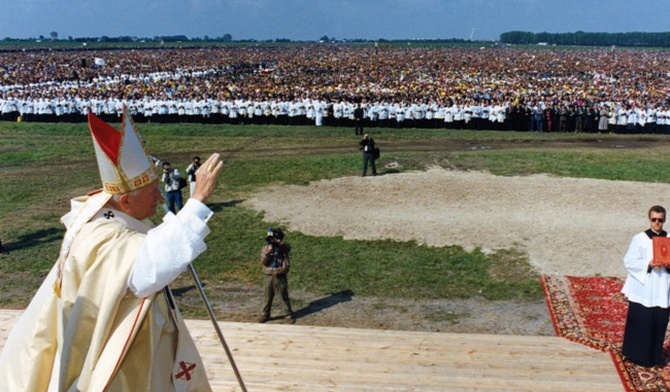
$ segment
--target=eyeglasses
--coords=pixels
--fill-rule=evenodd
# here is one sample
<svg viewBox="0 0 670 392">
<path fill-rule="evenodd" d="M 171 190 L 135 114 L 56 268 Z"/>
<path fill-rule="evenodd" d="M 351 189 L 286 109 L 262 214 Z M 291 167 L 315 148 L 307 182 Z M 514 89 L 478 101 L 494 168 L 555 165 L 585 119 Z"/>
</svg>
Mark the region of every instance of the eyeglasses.
<svg viewBox="0 0 670 392">
<path fill-rule="evenodd" d="M 664 223 L 665 219 L 663 218 L 650 218 L 651 222 L 657 223 L 656 222 Z"/>
</svg>

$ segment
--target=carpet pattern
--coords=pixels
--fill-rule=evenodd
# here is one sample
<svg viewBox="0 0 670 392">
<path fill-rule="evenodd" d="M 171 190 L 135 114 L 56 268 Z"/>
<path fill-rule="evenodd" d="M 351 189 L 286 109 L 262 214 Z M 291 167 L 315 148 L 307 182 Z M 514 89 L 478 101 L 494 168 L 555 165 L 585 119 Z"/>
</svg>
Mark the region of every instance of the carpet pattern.
<svg viewBox="0 0 670 392">
<path fill-rule="evenodd" d="M 670 391 L 670 365 L 663 368 L 647 368 L 636 365 L 620 356 L 628 304 L 625 297 L 620 293 L 624 279 L 616 277 L 542 276 L 542 282 L 548 306 L 557 335 L 582 344 L 610 353 L 616 368 L 627 391 Z M 670 335 L 666 335 L 665 355 L 670 352 Z"/>
</svg>

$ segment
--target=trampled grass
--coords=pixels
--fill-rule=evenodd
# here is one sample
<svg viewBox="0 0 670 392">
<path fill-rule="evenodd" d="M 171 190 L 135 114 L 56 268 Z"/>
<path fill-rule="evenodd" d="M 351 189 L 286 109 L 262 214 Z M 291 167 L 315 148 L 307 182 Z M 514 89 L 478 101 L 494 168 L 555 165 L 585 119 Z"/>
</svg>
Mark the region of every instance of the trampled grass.
<svg viewBox="0 0 670 392">
<path fill-rule="evenodd" d="M 260 273 L 258 255 L 268 225 L 260 214 L 240 206 L 240 202 L 265 186 L 287 184 L 305 185 L 312 181 L 360 174 L 360 158 L 357 147 L 358 140 L 350 128 L 210 125 L 192 124 L 137 124 L 150 152 L 161 159 L 170 160 L 175 167 L 184 169 L 194 155 L 206 156 L 213 151 L 221 152 L 227 165 L 210 204 L 216 213 L 210 222 L 212 233 L 207 240 L 209 248 L 195 263 L 202 281 L 249 283 L 256 282 Z M 494 300 L 510 299 L 538 300 L 542 294 L 537 274 L 528 263 L 527 256 L 513 245 L 486 255 L 480 250 L 466 251 L 458 246 L 435 248 L 411 242 L 383 241 L 352 241 L 337 237 L 315 237 L 292 231 L 288 236 L 294 247 L 291 283 L 293 289 L 325 294 L 349 290 L 356 295 L 414 299 L 483 297 Z M 0 288 L 12 296 L 0 295 L 0 305 L 25 306 L 44 275 L 55 261 L 63 234 L 58 218 L 69 210 L 69 199 L 100 187 L 92 145 L 86 124 L 0 123 L 0 218 L 2 222 L 0 237 L 13 253 L 0 258 Z M 604 148 L 595 142 L 593 147 L 548 147 L 557 141 L 567 143 L 599 140 L 608 143 L 626 142 L 626 136 L 392 129 L 375 129 L 371 132 L 383 149 L 380 167 L 393 162 L 387 173 L 424 169 L 436 165 L 466 170 L 486 170 L 499 175 L 523 175 L 546 173 L 551 175 L 665 183 L 670 179 L 670 168 L 664 163 L 670 151 L 662 136 L 649 136 L 648 140 L 660 142 L 652 148 Z M 447 147 L 446 142 L 466 144 L 510 143 L 505 149 L 472 149 Z M 17 292 L 15 277 L 25 280 L 22 292 Z"/>
</svg>

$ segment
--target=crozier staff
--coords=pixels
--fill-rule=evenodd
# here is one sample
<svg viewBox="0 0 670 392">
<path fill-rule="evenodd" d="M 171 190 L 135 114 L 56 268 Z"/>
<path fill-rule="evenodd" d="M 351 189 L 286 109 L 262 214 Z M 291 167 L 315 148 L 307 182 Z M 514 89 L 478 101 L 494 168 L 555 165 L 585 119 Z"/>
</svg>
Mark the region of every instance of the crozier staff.
<svg viewBox="0 0 670 392">
<path fill-rule="evenodd" d="M 89 124 L 103 186 L 103 190 L 72 200 L 72 211 L 61 218 L 67 229 L 58 260 L 10 335 L 0 357 L 0 390 L 5 391 L 211 391 L 201 358 L 167 287 L 206 247 L 204 240 L 210 232 L 207 223 L 213 213 L 204 203 L 211 195 L 223 164 L 218 153 L 211 155 L 197 172 L 198 180 L 194 194 L 178 214 L 168 213 L 156 228 L 148 218 L 156 214 L 156 207 L 162 200 L 156 167 L 144 149 L 125 108 L 120 132 L 90 113 Z"/>
</svg>

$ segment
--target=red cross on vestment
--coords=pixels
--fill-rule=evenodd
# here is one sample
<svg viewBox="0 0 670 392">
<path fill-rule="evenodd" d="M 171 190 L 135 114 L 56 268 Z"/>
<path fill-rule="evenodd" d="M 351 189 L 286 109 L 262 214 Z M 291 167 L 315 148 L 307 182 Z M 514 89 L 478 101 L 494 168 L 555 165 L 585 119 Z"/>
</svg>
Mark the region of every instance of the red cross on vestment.
<svg viewBox="0 0 670 392">
<path fill-rule="evenodd" d="M 189 381 L 196 366 L 196 364 L 182 361 L 179 364 L 181 371 L 177 373 L 175 377 L 178 379 L 183 379 L 187 381 Z"/>
</svg>

